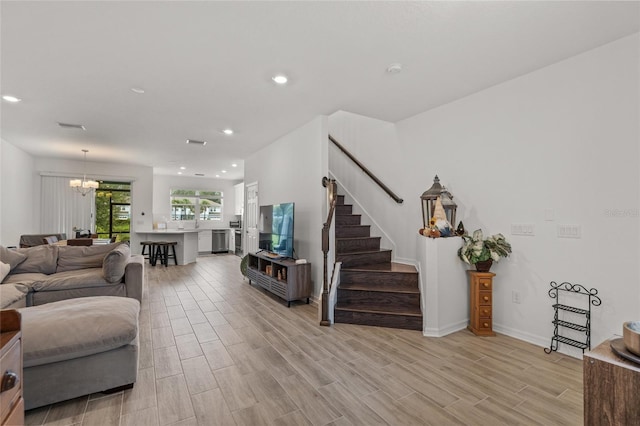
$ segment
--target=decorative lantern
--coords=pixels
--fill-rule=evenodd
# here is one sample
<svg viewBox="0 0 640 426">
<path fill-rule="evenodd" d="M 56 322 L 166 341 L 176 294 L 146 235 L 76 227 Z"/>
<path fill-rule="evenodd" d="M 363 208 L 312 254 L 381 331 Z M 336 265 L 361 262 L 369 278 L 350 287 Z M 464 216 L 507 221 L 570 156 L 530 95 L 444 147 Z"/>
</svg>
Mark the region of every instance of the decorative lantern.
<svg viewBox="0 0 640 426">
<path fill-rule="evenodd" d="M 444 187 L 442 187 L 441 197 L 441 201 L 447 220 L 452 228 L 455 227 L 456 213 L 457 206 L 453 199 L 453 195 Z"/>
<path fill-rule="evenodd" d="M 423 228 L 429 228 L 430 220 L 434 215 L 437 198 L 440 197 L 441 203 L 445 213 L 446 218 L 451 228 L 455 227 L 457 205 L 453 200 L 453 195 L 444 187 L 440 183 L 439 176 L 435 175 L 433 186 L 423 193 L 421 197 L 423 224 Z"/>
<path fill-rule="evenodd" d="M 435 205 L 437 198 L 441 195 L 443 188 L 437 175 L 436 174 L 433 185 L 426 191 L 421 195 L 422 212 L 423 220 L 423 228 L 428 228 L 430 223 L 430 219 L 433 217 L 435 209 Z"/>
</svg>

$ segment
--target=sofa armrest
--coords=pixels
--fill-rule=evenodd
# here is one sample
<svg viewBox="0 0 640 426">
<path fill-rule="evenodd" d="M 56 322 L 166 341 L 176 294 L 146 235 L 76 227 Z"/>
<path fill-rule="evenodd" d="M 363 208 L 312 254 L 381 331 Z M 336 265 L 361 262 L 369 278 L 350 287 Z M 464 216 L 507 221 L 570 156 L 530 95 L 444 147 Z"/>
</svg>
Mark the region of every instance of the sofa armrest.
<svg viewBox="0 0 640 426">
<path fill-rule="evenodd" d="M 144 257 L 141 255 L 131 255 L 125 267 L 125 274 L 123 279 L 125 284 L 127 297 L 135 298 L 142 304 L 142 297 L 144 286 Z"/>
</svg>

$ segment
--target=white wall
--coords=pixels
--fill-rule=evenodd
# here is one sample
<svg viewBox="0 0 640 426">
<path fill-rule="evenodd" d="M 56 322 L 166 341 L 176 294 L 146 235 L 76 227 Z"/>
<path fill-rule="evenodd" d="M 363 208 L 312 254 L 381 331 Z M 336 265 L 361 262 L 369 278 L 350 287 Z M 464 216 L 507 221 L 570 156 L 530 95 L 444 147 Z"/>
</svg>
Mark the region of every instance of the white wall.
<svg viewBox="0 0 640 426">
<path fill-rule="evenodd" d="M 39 179 L 35 170 L 33 157 L 27 153 L 4 140 L 0 140 L 0 244 L 4 246 L 18 246 L 20 235 L 31 233 L 38 233 L 40 225 L 39 212 L 34 203 L 40 197 L 36 184 Z"/>
<path fill-rule="evenodd" d="M 321 230 L 327 214 L 326 203 L 326 191 L 321 182 L 323 176 L 327 176 L 327 137 L 327 117 L 319 116 L 310 122 L 284 136 L 245 159 L 245 183 L 258 182 L 259 205 L 267 205 L 285 202 L 295 202 L 294 246 L 297 256 L 312 262 L 312 270 L 315 298 L 322 292 L 322 269 L 323 261 L 321 247 Z"/>
<path fill-rule="evenodd" d="M 131 247 L 133 253 L 140 253 L 141 249 L 139 243 L 140 239 L 136 233 L 136 229 L 150 229 L 152 225 L 153 169 L 149 167 L 107 163 L 87 162 L 86 169 L 91 172 L 86 177 L 96 179 L 132 181 L 131 194 L 132 198 L 131 213 Z M 35 157 L 35 170 L 37 174 L 49 174 L 63 176 L 81 176 L 84 169 L 84 163 L 80 161 Z M 38 197 L 35 202 L 37 210 L 41 209 L 39 196 L 40 190 L 40 180 L 38 176 L 35 183 L 37 190 Z"/>
<path fill-rule="evenodd" d="M 354 204 L 353 213 L 363 214 L 361 224 L 371 225 L 371 235 L 381 236 L 381 248 L 393 250 L 393 260 L 408 263 L 415 263 L 415 242 L 410 248 L 403 244 L 398 245 L 398 237 L 402 235 L 403 224 L 399 217 L 406 217 L 406 203 L 399 204 L 394 200 L 330 141 L 329 146 L 329 169 L 339 184 L 339 193 L 345 196 L 345 204 Z M 406 186 L 403 180 L 406 170 L 398 175 L 397 170 L 401 170 L 404 154 L 400 148 L 395 125 L 389 122 L 370 118 L 344 111 L 339 111 L 328 117 L 329 133 L 394 193 L 404 200 L 412 195 L 405 190 Z"/>
<path fill-rule="evenodd" d="M 470 232 L 479 227 L 489 233 L 503 232 L 513 244 L 514 255 L 494 266 L 494 329 L 547 346 L 553 333 L 551 300 L 547 293 L 550 281 L 569 281 L 597 288 L 602 298 L 602 306 L 594 308 L 592 341 L 595 345 L 615 333 L 620 334 L 622 322 L 639 317 L 640 285 L 639 254 L 640 218 L 639 85 L 640 41 L 636 34 L 397 123 L 398 147 L 369 135 L 366 141 L 340 140 L 375 173 L 385 173 L 380 178 L 406 200 L 396 211 L 395 224 L 384 219 L 395 238 L 400 257 L 415 258 L 415 234 L 421 225 L 420 194 L 431 186 L 436 173 L 453 194 L 458 205 L 458 217 Z M 558 239 L 556 229 L 559 224 L 581 225 L 582 239 Z M 535 224 L 535 237 L 510 236 L 510 226 L 515 223 Z M 378 194 L 372 190 L 356 193 L 367 204 L 376 205 Z M 368 126 L 365 119 L 340 124 L 343 128 Z M 521 304 L 512 303 L 512 290 L 520 292 Z M 546 209 L 553 210 L 553 221 L 544 220 Z M 371 128 L 387 127 L 374 121 Z M 383 206 L 383 218 L 390 214 Z"/>
<path fill-rule="evenodd" d="M 234 184 L 238 183 L 237 181 L 209 178 L 181 176 L 154 175 L 153 200 L 153 213 L 157 216 L 170 218 L 170 202 L 169 195 L 171 189 L 191 189 L 200 190 L 219 191 L 223 192 L 223 217 L 221 221 L 204 221 L 200 222 L 200 228 L 228 228 L 230 220 L 238 220 L 234 213 L 235 193 Z M 185 224 L 185 227 L 194 227 L 195 221 L 184 221 L 191 224 Z"/>
</svg>

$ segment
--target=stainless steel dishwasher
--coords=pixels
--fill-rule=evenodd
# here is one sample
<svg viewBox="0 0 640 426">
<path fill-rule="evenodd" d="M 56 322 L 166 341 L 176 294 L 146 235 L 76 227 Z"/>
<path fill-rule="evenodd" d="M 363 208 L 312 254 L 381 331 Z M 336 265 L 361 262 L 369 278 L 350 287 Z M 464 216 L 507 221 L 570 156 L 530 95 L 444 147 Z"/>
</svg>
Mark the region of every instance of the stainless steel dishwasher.
<svg viewBox="0 0 640 426">
<path fill-rule="evenodd" d="M 228 252 L 228 245 L 227 230 L 212 230 L 212 253 L 217 253 Z"/>
</svg>

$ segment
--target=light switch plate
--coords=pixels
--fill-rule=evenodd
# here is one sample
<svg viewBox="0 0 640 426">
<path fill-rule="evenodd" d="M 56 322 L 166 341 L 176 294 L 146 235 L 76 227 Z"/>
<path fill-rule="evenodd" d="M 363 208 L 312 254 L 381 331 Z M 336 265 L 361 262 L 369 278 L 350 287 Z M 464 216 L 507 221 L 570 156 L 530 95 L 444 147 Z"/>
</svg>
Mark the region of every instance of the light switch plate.
<svg viewBox="0 0 640 426">
<path fill-rule="evenodd" d="M 575 238 L 577 239 L 581 238 L 581 226 L 574 224 L 559 224 L 557 228 L 557 233 L 559 238 Z"/>
<path fill-rule="evenodd" d="M 511 235 L 532 236 L 536 235 L 535 234 L 535 225 L 533 224 L 511 224 Z"/>
</svg>

